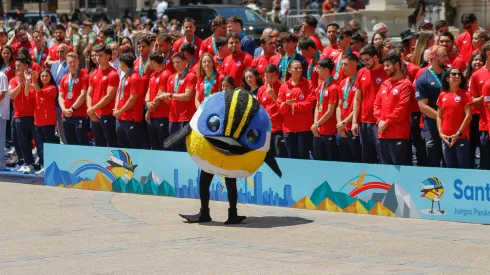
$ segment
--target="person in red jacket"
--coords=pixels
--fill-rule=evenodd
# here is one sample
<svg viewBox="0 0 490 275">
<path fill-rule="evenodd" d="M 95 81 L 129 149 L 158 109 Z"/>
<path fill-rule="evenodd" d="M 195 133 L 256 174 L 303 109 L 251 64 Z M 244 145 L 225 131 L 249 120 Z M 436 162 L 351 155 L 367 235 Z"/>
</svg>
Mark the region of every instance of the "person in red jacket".
<svg viewBox="0 0 490 275">
<path fill-rule="evenodd" d="M 170 76 L 167 85 L 167 92 L 161 95 L 162 99 L 170 101 L 169 124 L 169 134 L 171 135 L 181 129 L 189 123 L 196 110 L 194 99 L 195 95 L 195 90 L 197 82 L 197 78 L 195 74 L 191 72 L 188 72 L 188 65 L 185 56 L 181 53 L 177 53 L 172 58 L 173 64 L 177 72 L 174 75 Z M 185 139 L 181 139 L 183 140 L 175 144 L 172 149 L 174 151 L 186 151 Z"/>
<path fill-rule="evenodd" d="M 321 52 L 318 50 L 316 45 L 313 40 L 308 37 L 303 37 L 298 44 L 299 47 L 302 52 L 303 56 L 308 60 L 309 60 L 307 72 L 307 79 L 310 81 L 310 85 L 315 89 L 319 86 L 319 79 L 317 69 L 317 63 L 320 58 Z"/>
<path fill-rule="evenodd" d="M 93 133 L 96 146 L 102 146 L 117 147 L 117 139 L 115 129 L 115 119 L 112 115 L 114 105 L 114 101 L 120 81 L 118 73 L 109 63 L 112 53 L 111 47 L 100 44 L 92 49 L 96 53 L 99 66 L 92 74 L 89 79 L 89 87 L 87 93 L 87 98 L 86 102 L 87 106 L 87 115 L 92 121 L 92 133 Z"/>
<path fill-rule="evenodd" d="M 446 48 L 448 57 L 448 61 L 447 66 L 450 68 L 454 67 L 458 68 L 460 72 L 463 72 L 466 68 L 467 66 L 463 58 L 457 51 L 454 46 L 454 36 L 451 32 L 447 31 L 449 32 L 444 32 L 439 38 L 439 42 L 438 40 L 439 45 L 443 46 Z"/>
<path fill-rule="evenodd" d="M 223 63 L 223 71 L 224 75 L 233 77 L 239 83 L 240 78 L 242 80 L 244 70 L 251 66 L 253 60 L 252 56 L 241 50 L 241 39 L 239 34 L 235 33 L 228 34 L 228 47 L 231 53 L 231 55 L 226 58 Z"/>
<path fill-rule="evenodd" d="M 125 148 L 143 148 L 143 140 L 140 133 L 144 130 L 141 127 L 141 122 L 143 117 L 144 95 L 145 97 L 144 81 L 137 72 L 132 69 L 135 61 L 133 54 L 126 53 L 120 56 L 120 65 L 122 70 L 125 74 L 120 83 L 117 95 L 116 96 L 113 114 L 116 119 L 116 133 L 119 146 Z"/>
<path fill-rule="evenodd" d="M 199 50 L 203 41 L 201 41 L 203 40 L 195 35 L 196 27 L 195 22 L 193 19 L 189 18 L 185 18 L 183 21 L 184 36 L 176 41 L 175 42 L 173 47 L 173 51 L 175 52 L 179 52 L 182 45 L 186 42 L 190 43 L 194 48 L 194 56 L 196 60 L 199 58 Z"/>
<path fill-rule="evenodd" d="M 353 106 L 356 90 L 355 83 L 357 79 L 358 71 L 358 65 L 359 59 L 355 54 L 349 53 L 342 57 L 342 69 L 345 73 L 345 78 L 340 83 L 339 87 L 340 91 L 339 96 L 340 100 L 336 111 L 337 123 L 337 128 L 338 132 L 337 137 L 337 142 L 339 147 L 340 161 L 349 162 L 362 162 L 362 151 L 360 142 L 358 137 L 353 135 L 351 131 L 351 124 L 353 116 Z M 338 82 L 332 81 L 335 85 Z"/>
<path fill-rule="evenodd" d="M 149 78 L 153 72 L 149 64 L 149 55 L 151 51 L 151 42 L 147 36 L 143 36 L 138 42 L 137 46 L 140 53 L 140 58 L 136 59 L 132 67 L 133 71 L 137 73 L 143 80 L 144 86 L 143 88 L 145 92 L 148 88 Z"/>
<path fill-rule="evenodd" d="M 21 48 L 25 48 L 29 50 L 33 47 L 31 42 L 28 37 L 27 34 L 26 30 L 22 27 L 14 29 L 14 36 L 11 38 L 13 39 L 6 44 L 11 46 L 14 52 L 14 56 L 17 57 L 18 50 Z"/>
<path fill-rule="evenodd" d="M 9 46 L 3 46 L 1 49 L 0 70 L 1 72 L 5 73 L 9 81 L 16 76 L 15 69 L 15 60 L 14 53 L 11 47 Z"/>
<path fill-rule="evenodd" d="M 379 154 L 378 141 L 378 131 L 376 123 L 376 119 L 373 114 L 374 110 L 373 105 L 377 94 L 380 89 L 381 85 L 388 77 L 384 68 L 380 61 L 379 52 L 371 43 L 369 45 L 361 49 L 360 55 L 366 67 L 359 71 L 355 85 L 356 89 L 353 109 L 352 132 L 354 136 L 359 136 L 362 150 L 362 163 L 377 163 Z"/>
<path fill-rule="evenodd" d="M 339 47 L 337 43 L 337 31 L 338 31 L 340 27 L 337 23 L 333 22 L 328 24 L 326 29 L 327 33 L 327 37 L 329 41 L 329 46 L 325 47 L 322 52 L 321 59 L 324 58 L 329 58 L 333 60 L 337 55 L 340 52 Z"/>
<path fill-rule="evenodd" d="M 471 106 L 473 102 L 471 95 L 465 90 L 467 82 L 462 73 L 459 69 L 454 67 L 448 70 L 442 79 L 442 89 L 437 101 L 438 110 L 437 119 L 437 126 L 442 140 L 443 154 L 446 164 L 448 168 L 470 168 L 470 152 L 469 127 L 472 117 Z"/>
<path fill-rule="evenodd" d="M 312 145 L 313 136 L 309 126 L 313 124 L 313 117 L 312 112 L 315 100 L 314 92 L 311 88 L 307 79 L 302 76 L 302 63 L 296 60 L 290 62 L 287 72 L 286 82 L 281 85 L 277 102 L 279 105 L 279 111 L 284 117 L 283 129 L 286 148 L 289 158 L 305 159 L 309 159 L 309 155 Z"/>
<path fill-rule="evenodd" d="M 251 66 L 256 68 L 262 77 L 263 77 L 265 72 L 265 67 L 266 69 L 267 65 L 272 64 L 273 60 L 272 58 L 275 54 L 277 46 L 277 42 L 276 38 L 270 35 L 265 35 L 260 38 L 261 44 L 261 46 L 263 50 L 262 55 L 261 55 L 253 60 Z"/>
<path fill-rule="evenodd" d="M 164 58 L 159 52 L 152 52 L 150 55 L 150 65 L 154 72 L 150 78 L 149 87 L 145 97 L 146 108 L 148 109 L 145 115 L 145 119 L 147 123 L 147 128 L 149 135 L 150 146 L 154 150 L 164 150 L 164 140 L 169 136 L 168 132 L 169 124 L 168 118 L 169 110 L 169 101 L 164 101 L 160 99 L 157 99 L 157 95 L 166 92 L 168 79 L 173 73 L 169 70 L 164 70 L 165 67 Z"/>
<path fill-rule="evenodd" d="M 471 56 L 474 50 L 472 44 L 472 37 L 473 33 L 479 29 L 478 21 L 474 13 L 464 13 L 461 17 L 461 23 L 465 32 L 459 35 L 455 43 L 459 50 L 465 62 L 468 63 Z"/>
<path fill-rule="evenodd" d="M 225 37 L 221 37 L 216 40 L 216 45 L 218 49 L 218 52 L 213 58 L 215 64 L 218 72 L 223 75 L 223 63 L 226 57 L 230 56 L 230 50 L 228 47 L 228 39 Z"/>
<path fill-rule="evenodd" d="M 344 67 L 342 66 L 343 62 L 342 60 L 348 55 L 353 52 L 351 46 L 351 42 L 353 33 L 350 28 L 341 28 L 337 34 L 337 43 L 339 47 L 339 52 L 335 58 L 334 61 L 336 64 L 335 70 L 333 76 L 333 80 L 335 84 L 339 84 L 347 76 L 344 72 Z M 354 52 L 357 56 L 358 54 Z"/>
<path fill-rule="evenodd" d="M 77 53 L 68 53 L 66 59 L 67 64 L 70 72 L 61 79 L 59 90 L 58 100 L 62 113 L 62 121 L 65 132 L 65 136 L 68 144 L 75 145 L 89 145 L 89 142 L 87 134 L 89 125 L 89 121 L 87 115 L 86 97 L 89 84 L 89 78 L 87 70 L 79 68 L 79 59 Z"/>
<path fill-rule="evenodd" d="M 41 70 L 45 68 L 45 64 L 49 51 L 48 47 L 46 46 L 44 42 L 43 35 L 41 32 L 37 30 L 33 32 L 32 37 L 34 43 L 34 47 L 29 51 L 31 57 L 37 64 L 41 66 Z"/>
<path fill-rule="evenodd" d="M 212 94 L 216 93 L 221 91 L 221 82 L 223 77 L 218 71 L 212 55 L 208 53 L 204 53 L 198 63 L 196 70 L 197 83 L 196 87 L 195 102 L 196 109 L 198 109 L 203 101 Z"/>
<path fill-rule="evenodd" d="M 191 43 L 186 42 L 181 45 L 180 50 L 179 52 L 184 54 L 185 55 L 187 64 L 189 74 L 190 73 L 196 74 L 196 67 L 197 69 L 199 59 L 195 57 L 195 49 L 192 45 Z"/>
<path fill-rule="evenodd" d="M 323 46 L 321 41 L 318 36 L 315 32 L 318 24 L 318 20 L 312 15 L 308 15 L 304 17 L 304 21 L 302 26 L 302 30 L 306 37 L 310 38 L 315 44 L 316 45 L 316 49 L 320 51 L 320 52 L 323 51 Z"/>
<path fill-rule="evenodd" d="M 26 89 L 34 89 L 36 93 L 35 92 L 36 101 L 34 115 L 34 124 L 36 127 L 36 142 L 37 152 L 40 159 L 39 164 L 43 167 L 43 143 L 56 143 L 55 131 L 56 121 L 56 107 L 55 102 L 57 94 L 56 82 L 51 74 L 49 69 L 43 69 L 39 75 L 36 71 L 31 72 L 25 71 Z M 36 174 L 43 173 L 44 169 L 43 168 Z"/>
<path fill-rule="evenodd" d="M 160 33 L 157 37 L 157 51 L 164 56 L 163 62 L 164 66 L 164 70 L 169 70 L 173 73 L 175 73 L 175 69 L 172 64 L 171 59 L 171 58 L 176 52 L 173 51 L 172 44 L 172 38 L 170 34 L 166 33 Z"/>
<path fill-rule="evenodd" d="M 383 59 L 384 68 L 389 78 L 383 82 L 374 102 L 374 115 L 377 121 L 378 129 L 380 160 L 382 164 L 401 165 L 410 165 L 411 158 L 408 154 L 409 150 L 407 148 L 410 144 L 410 130 L 411 124 L 409 108 L 413 90 L 412 83 L 402 75 L 401 67 L 402 63 L 400 54 L 390 53 Z"/>
<path fill-rule="evenodd" d="M 321 79 L 325 79 L 317 89 L 316 94 L 316 98 L 317 102 L 315 110 L 314 123 L 311 127 L 311 130 L 314 136 L 314 153 L 313 155 L 315 160 L 321 160 L 338 161 L 340 157 L 339 156 L 338 148 L 335 135 L 337 122 L 335 113 L 337 108 L 339 96 L 339 90 L 338 86 L 332 83 L 332 74 L 335 64 L 330 58 L 326 58 L 318 60 L 318 73 Z"/>
<path fill-rule="evenodd" d="M 271 138 L 271 142 L 270 147 L 276 157 L 286 157 L 286 150 L 284 145 L 283 128 L 283 122 L 284 118 L 282 114 L 279 113 L 279 106 L 277 102 L 280 88 L 282 84 L 279 80 L 279 74 L 277 66 L 273 64 L 268 64 L 265 68 L 264 76 L 265 84 L 260 87 L 257 95 L 257 99 L 269 115 L 272 123 Z"/>
<path fill-rule="evenodd" d="M 30 82 L 27 82 L 24 74 L 28 68 L 28 60 L 21 58 L 16 60 L 15 67 L 16 76 L 9 81 L 9 96 L 12 101 L 13 99 L 14 111 L 14 121 L 17 138 L 20 151 L 24 160 L 24 165 L 17 171 L 29 174 L 34 173 L 34 167 L 33 169 L 34 159 L 32 153 L 32 141 L 35 136 L 34 114 L 36 102 L 35 90 L 29 88 Z"/>
<path fill-rule="evenodd" d="M 64 25 L 63 24 L 59 24 L 55 26 L 54 31 L 56 43 L 50 47 L 50 50 L 47 58 L 45 62 L 45 66 L 50 66 L 59 60 L 58 53 L 58 46 L 62 44 L 64 44 L 68 45 L 68 50 L 69 52 L 73 52 L 73 48 L 66 40 L 66 29 Z"/>
<path fill-rule="evenodd" d="M 226 37 L 227 33 L 227 20 L 222 16 L 216 16 L 211 23 L 211 29 L 213 34 L 204 40 L 201 45 L 199 49 L 199 58 L 205 53 L 209 53 L 213 57 L 218 54 L 218 48 L 216 44 L 217 39 L 222 37 Z"/>
</svg>

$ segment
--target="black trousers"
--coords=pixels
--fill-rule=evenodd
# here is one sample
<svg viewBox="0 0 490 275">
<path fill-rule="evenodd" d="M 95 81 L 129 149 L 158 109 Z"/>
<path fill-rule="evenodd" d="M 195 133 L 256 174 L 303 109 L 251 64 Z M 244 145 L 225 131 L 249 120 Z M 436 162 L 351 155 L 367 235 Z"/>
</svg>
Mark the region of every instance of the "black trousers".
<svg viewBox="0 0 490 275">
<path fill-rule="evenodd" d="M 117 139 L 116 134 L 115 117 L 108 115 L 100 116 L 99 122 L 92 122 L 92 130 L 96 146 L 107 147 L 118 147 Z"/>
<path fill-rule="evenodd" d="M 210 193 L 209 189 L 214 175 L 201 170 L 200 177 L 200 193 L 201 209 L 205 209 L 209 208 Z M 236 209 L 237 205 L 238 193 L 236 179 L 234 178 L 225 178 L 225 182 L 228 193 L 228 197 L 230 209 Z"/>
</svg>

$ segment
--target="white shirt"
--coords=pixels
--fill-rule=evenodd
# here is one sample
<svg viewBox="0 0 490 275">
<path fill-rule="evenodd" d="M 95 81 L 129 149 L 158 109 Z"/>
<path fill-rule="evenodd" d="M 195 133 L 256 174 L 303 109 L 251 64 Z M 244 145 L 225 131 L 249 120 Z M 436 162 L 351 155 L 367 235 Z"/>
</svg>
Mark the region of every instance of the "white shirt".
<svg viewBox="0 0 490 275">
<path fill-rule="evenodd" d="M 0 119 L 7 120 L 11 119 L 10 118 L 10 101 L 8 92 L 9 88 L 8 79 L 6 75 L 2 72 L 0 72 L 0 94 L 1 94 L 5 93 L 5 97 L 1 100 L 0 101 Z"/>
<path fill-rule="evenodd" d="M 60 61 L 59 65 L 58 65 L 56 74 L 55 78 L 56 77 L 64 66 L 66 62 L 66 60 L 62 61 Z"/>
<path fill-rule="evenodd" d="M 290 1 L 288 0 L 281 0 L 280 7 L 281 7 L 280 12 L 283 16 L 285 15 L 286 11 L 286 10 L 290 10 Z"/>
<path fill-rule="evenodd" d="M 157 15 L 160 20 L 162 16 L 163 16 L 165 12 L 168 7 L 168 3 L 165 1 L 163 1 L 159 3 L 156 8 L 157 12 Z"/>
</svg>

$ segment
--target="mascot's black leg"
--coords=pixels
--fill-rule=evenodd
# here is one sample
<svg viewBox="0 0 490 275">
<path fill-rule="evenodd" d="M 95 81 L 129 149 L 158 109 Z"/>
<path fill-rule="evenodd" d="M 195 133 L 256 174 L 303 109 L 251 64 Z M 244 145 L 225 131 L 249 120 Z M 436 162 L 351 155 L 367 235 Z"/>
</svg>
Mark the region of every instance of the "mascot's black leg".
<svg viewBox="0 0 490 275">
<path fill-rule="evenodd" d="M 180 216 L 187 220 L 190 223 L 201 223 L 213 221 L 210 216 L 209 205 L 210 195 L 209 188 L 212 181 L 214 175 L 201 170 L 200 177 L 200 192 L 201 208 L 199 213 L 194 215 L 184 215 L 180 214 Z"/>
<path fill-rule="evenodd" d="M 234 178 L 225 178 L 225 181 L 228 192 L 228 198 L 230 207 L 228 211 L 228 220 L 224 223 L 227 224 L 238 224 L 247 218 L 244 216 L 238 216 L 237 211 L 237 206 L 238 192 L 237 188 L 236 179 Z"/>
</svg>

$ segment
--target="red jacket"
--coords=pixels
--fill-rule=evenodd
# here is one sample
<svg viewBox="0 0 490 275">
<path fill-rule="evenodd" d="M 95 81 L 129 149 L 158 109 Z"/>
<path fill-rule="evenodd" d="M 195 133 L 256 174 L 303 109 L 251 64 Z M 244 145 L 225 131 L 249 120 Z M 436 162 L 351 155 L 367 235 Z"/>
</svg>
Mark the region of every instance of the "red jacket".
<svg viewBox="0 0 490 275">
<path fill-rule="evenodd" d="M 57 90 L 55 86 L 49 84 L 41 88 L 40 92 L 36 92 L 36 103 L 34 113 L 34 125 L 39 126 L 56 125 L 56 109 L 55 100 L 57 100 Z"/>
<path fill-rule="evenodd" d="M 302 77 L 299 83 L 295 85 L 293 84 L 291 79 L 286 82 L 280 87 L 278 100 L 277 101 L 279 105 L 279 113 L 284 116 L 283 129 L 283 133 L 294 132 L 299 132 L 310 131 L 311 126 L 313 123 L 313 110 L 315 103 L 315 97 L 313 89 L 311 88 L 307 79 Z M 292 100 L 294 99 L 297 101 L 291 105 L 286 104 L 286 100 Z"/>
<path fill-rule="evenodd" d="M 410 81 L 405 78 L 394 81 L 389 79 L 383 82 L 374 102 L 374 114 L 378 125 L 380 121 L 385 121 L 386 127 L 383 132 L 378 132 L 378 138 L 391 139 L 410 139 L 411 116 L 409 111 L 411 96 L 413 92 L 413 87 Z"/>
<path fill-rule="evenodd" d="M 278 131 L 282 131 L 284 118 L 282 114 L 279 113 L 279 105 L 267 92 L 267 85 L 262 85 L 259 89 L 257 94 L 257 98 L 260 103 L 264 108 L 269 115 L 272 123 L 272 134 Z M 272 85 L 272 88 L 278 96 L 282 83 L 278 81 Z"/>
</svg>

